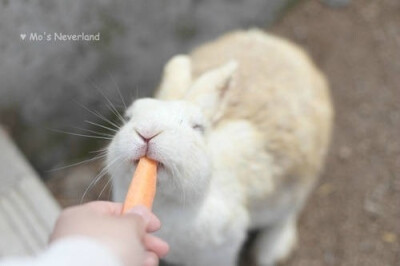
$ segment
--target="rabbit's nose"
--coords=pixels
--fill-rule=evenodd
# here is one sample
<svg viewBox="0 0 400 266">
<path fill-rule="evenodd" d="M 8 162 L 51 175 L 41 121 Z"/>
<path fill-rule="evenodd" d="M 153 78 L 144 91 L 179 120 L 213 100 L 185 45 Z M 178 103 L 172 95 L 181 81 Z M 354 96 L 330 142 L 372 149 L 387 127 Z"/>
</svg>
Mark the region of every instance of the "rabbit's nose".
<svg viewBox="0 0 400 266">
<path fill-rule="evenodd" d="M 141 130 L 135 129 L 135 130 L 138 135 L 138 136 L 142 138 L 144 142 L 148 143 L 151 139 L 162 133 L 162 131 L 151 131 L 153 132 Z"/>
</svg>

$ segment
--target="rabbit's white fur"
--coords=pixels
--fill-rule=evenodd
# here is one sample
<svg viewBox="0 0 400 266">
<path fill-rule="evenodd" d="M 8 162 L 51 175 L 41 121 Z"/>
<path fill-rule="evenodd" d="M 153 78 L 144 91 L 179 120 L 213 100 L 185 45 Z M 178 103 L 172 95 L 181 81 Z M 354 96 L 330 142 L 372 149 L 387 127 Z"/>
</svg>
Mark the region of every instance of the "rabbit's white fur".
<svg viewBox="0 0 400 266">
<path fill-rule="evenodd" d="M 261 229 L 254 248 L 257 265 L 271 265 L 287 257 L 296 243 L 296 218 L 321 169 L 329 141 L 333 113 L 326 81 L 302 50 L 285 41 L 256 30 L 231 33 L 194 51 L 190 56 L 176 56 L 166 65 L 163 78 L 156 99 L 142 99 L 135 101 L 126 113 L 129 120 L 116 135 L 109 147 L 108 164 L 113 179 L 114 197 L 116 201 L 123 201 L 138 159 L 145 155 L 160 162 L 158 173 L 158 188 L 153 210 L 163 223 L 162 228 L 157 234 L 168 242 L 171 248 L 166 260 L 180 265 L 201 266 L 229 266 L 237 264 L 237 256 L 249 229 Z"/>
</svg>

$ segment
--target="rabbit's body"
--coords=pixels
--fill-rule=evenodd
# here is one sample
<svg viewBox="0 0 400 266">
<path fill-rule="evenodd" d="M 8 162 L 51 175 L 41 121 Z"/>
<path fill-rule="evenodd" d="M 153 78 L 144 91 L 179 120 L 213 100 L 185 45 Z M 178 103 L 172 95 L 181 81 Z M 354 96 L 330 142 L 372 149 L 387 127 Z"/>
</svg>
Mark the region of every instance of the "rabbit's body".
<svg viewBox="0 0 400 266">
<path fill-rule="evenodd" d="M 194 181 L 191 189 L 176 190 L 165 188 L 160 183 L 155 201 L 154 210 L 164 225 L 158 234 L 170 243 L 171 249 L 166 261 L 183 265 L 198 266 L 224 266 L 235 265 L 238 253 L 249 229 L 260 229 L 261 233 L 255 247 L 257 264 L 262 265 L 271 265 L 287 256 L 296 242 L 296 223 L 297 215 L 315 181 L 322 166 L 329 142 L 332 118 L 332 112 L 329 93 L 325 80 L 309 59 L 300 49 L 285 41 L 255 30 L 229 34 L 194 51 L 190 56 L 191 68 L 188 74 L 180 69 L 185 65 L 184 61 L 166 68 L 165 76 L 158 95 L 159 99 L 174 100 L 180 97 L 203 106 L 203 113 L 208 114 L 209 127 L 204 136 L 204 149 L 211 166 L 205 170 L 206 182 Z M 123 200 L 132 170 L 120 171 L 114 169 L 114 192 L 117 200 Z M 214 98 L 203 92 L 200 85 L 224 74 L 229 80 L 216 81 L 220 89 Z M 236 61 L 238 68 L 227 67 L 214 75 L 204 76 L 231 60 Z M 215 101 L 219 98 L 217 107 L 209 103 Z M 121 175 L 129 177 L 124 179 L 116 179 Z M 187 179 L 189 172 L 181 178 Z"/>
<path fill-rule="evenodd" d="M 246 32 L 237 32 L 224 37 L 195 51 L 191 57 L 195 77 L 206 71 L 217 67 L 232 59 L 238 62 L 239 68 L 232 79 L 232 86 L 229 90 L 229 101 L 219 124 L 224 124 L 239 120 L 246 122 L 255 129 L 252 134 L 259 135 L 250 141 L 257 141 L 253 155 L 238 154 L 237 158 L 244 168 L 235 174 L 245 188 L 246 196 L 246 203 L 255 208 L 255 218 L 260 214 L 257 206 L 271 208 L 279 198 L 285 197 L 285 191 L 293 197 L 293 203 L 299 202 L 298 193 L 293 193 L 291 189 L 303 191 L 314 182 L 321 166 L 326 152 L 330 136 L 332 112 L 328 89 L 325 80 L 306 55 L 297 47 L 281 39 L 254 30 Z M 247 138 L 240 138 L 240 142 L 245 142 Z M 267 204 L 266 199 L 271 200 L 271 205 Z M 252 223 L 257 225 L 257 221 L 252 219 Z"/>
</svg>

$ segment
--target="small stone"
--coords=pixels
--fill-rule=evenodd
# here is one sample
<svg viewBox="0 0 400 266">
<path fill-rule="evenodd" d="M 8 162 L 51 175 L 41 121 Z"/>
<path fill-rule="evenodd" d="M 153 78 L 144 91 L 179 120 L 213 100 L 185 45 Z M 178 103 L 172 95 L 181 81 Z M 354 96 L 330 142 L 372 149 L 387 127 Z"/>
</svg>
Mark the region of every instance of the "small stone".
<svg viewBox="0 0 400 266">
<path fill-rule="evenodd" d="M 343 146 L 339 148 L 339 150 L 338 155 L 340 159 L 345 160 L 349 159 L 351 157 L 352 153 L 352 149 L 350 147 L 346 146 Z"/>
<path fill-rule="evenodd" d="M 387 243 L 390 243 L 391 244 L 396 242 L 397 240 L 397 235 L 391 232 L 384 232 L 382 236 L 382 240 Z"/>
<path fill-rule="evenodd" d="M 334 265 L 336 260 L 335 257 L 335 255 L 331 252 L 328 251 L 324 253 L 324 259 L 325 263 L 327 263 L 329 265 Z"/>
<path fill-rule="evenodd" d="M 351 0 L 321 0 L 323 3 L 331 7 L 335 8 L 339 8 L 348 6 L 350 4 Z"/>
<path fill-rule="evenodd" d="M 366 199 L 364 203 L 364 210 L 368 212 L 368 213 L 373 215 L 374 216 L 380 216 L 381 214 L 381 209 L 378 203 L 377 203 L 370 199 Z"/>
<path fill-rule="evenodd" d="M 371 252 L 374 248 L 374 244 L 369 242 L 363 241 L 365 242 L 361 242 L 359 246 L 361 251 L 364 252 Z"/>
<path fill-rule="evenodd" d="M 322 184 L 317 190 L 318 195 L 323 196 L 327 196 L 331 194 L 333 191 L 334 193 L 335 188 L 332 184 L 328 183 L 324 183 L 326 184 Z"/>
</svg>

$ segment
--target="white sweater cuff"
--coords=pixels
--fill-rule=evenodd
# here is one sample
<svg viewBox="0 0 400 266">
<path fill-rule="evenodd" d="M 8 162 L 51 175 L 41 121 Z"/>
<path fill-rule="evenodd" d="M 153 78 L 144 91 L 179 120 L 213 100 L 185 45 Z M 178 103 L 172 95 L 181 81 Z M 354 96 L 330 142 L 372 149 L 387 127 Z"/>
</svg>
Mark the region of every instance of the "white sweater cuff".
<svg viewBox="0 0 400 266">
<path fill-rule="evenodd" d="M 83 265 L 87 266 L 91 265 L 102 266 L 123 266 L 119 258 L 110 250 L 104 245 L 90 238 L 86 237 L 77 237 L 66 238 L 58 241 L 51 245 L 47 253 L 43 254 L 43 258 L 53 262 L 52 265 L 55 265 L 54 262 L 55 258 L 62 258 L 64 262 L 56 264 L 58 265 L 78 266 Z"/>
<path fill-rule="evenodd" d="M 45 251 L 39 254 L 34 258 L 27 258 L 11 259 L 0 262 L 0 265 L 9 266 L 88 266 L 123 266 L 123 265 L 119 258 L 110 250 L 104 245 L 90 238 L 77 236 L 75 237 L 66 238 L 55 242 Z"/>
</svg>

